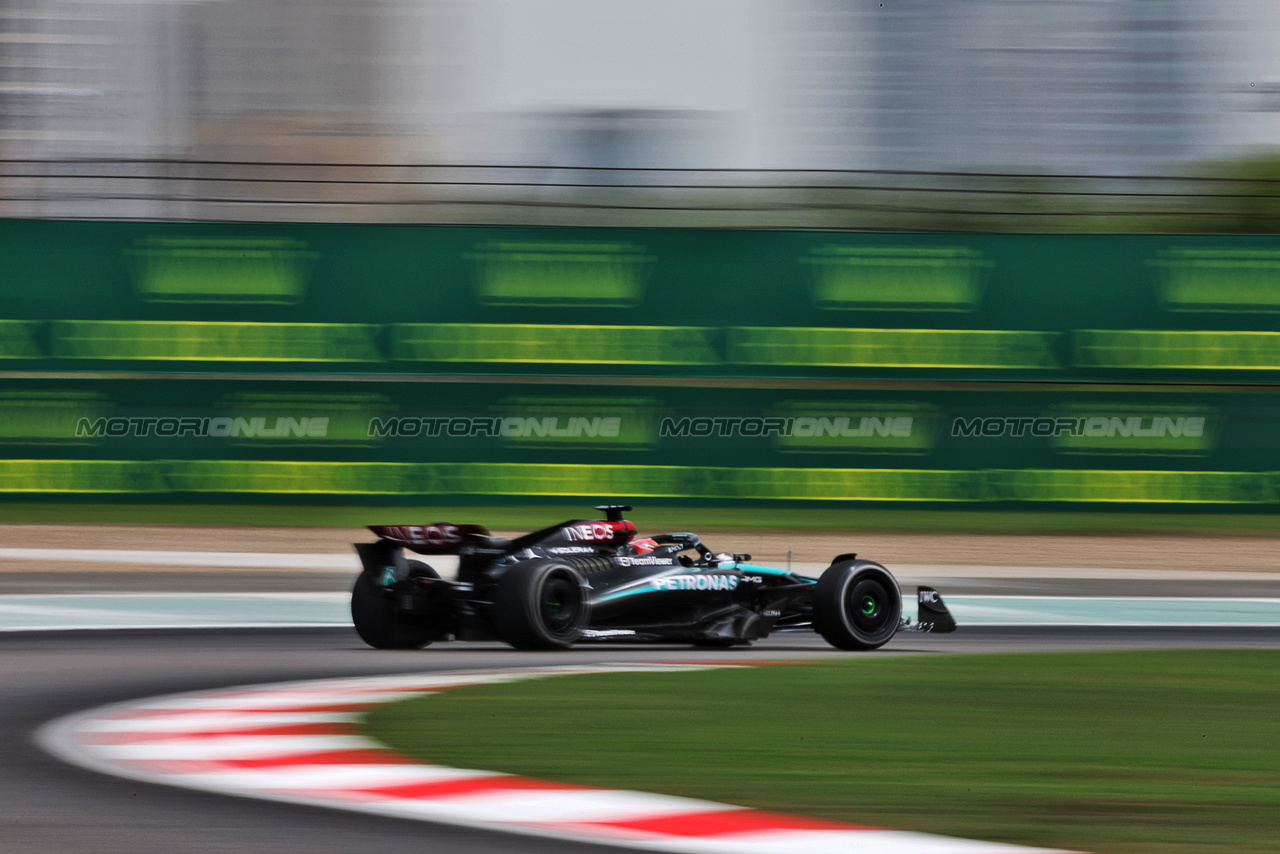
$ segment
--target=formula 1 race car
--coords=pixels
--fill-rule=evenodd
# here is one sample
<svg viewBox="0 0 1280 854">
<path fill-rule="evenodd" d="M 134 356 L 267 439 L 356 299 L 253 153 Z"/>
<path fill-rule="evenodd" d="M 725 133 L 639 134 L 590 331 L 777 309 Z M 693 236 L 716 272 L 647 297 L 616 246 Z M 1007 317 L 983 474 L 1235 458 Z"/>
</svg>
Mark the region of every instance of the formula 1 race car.
<svg viewBox="0 0 1280 854">
<path fill-rule="evenodd" d="M 837 556 L 818 579 L 750 563 L 750 555 L 711 552 L 693 533 L 670 533 L 637 540 L 635 526 L 621 516 L 630 506 L 605 505 L 606 520 L 571 520 L 512 539 L 494 537 L 483 527 L 442 522 L 418 526 L 370 526 L 379 541 L 354 545 L 364 567 L 352 590 L 351 611 L 356 632 L 375 648 L 419 648 L 440 640 L 501 640 L 519 649 L 557 649 L 581 642 L 687 643 L 708 648 L 746 645 L 775 631 L 816 630 L 830 645 L 847 650 L 872 650 L 885 645 L 899 630 L 949 632 L 957 626 L 936 590 L 920 587 L 917 623 L 903 618 L 900 588 L 887 568 L 851 553 Z M 458 555 L 457 579 L 444 579 L 426 563 L 405 558 L 405 549 L 423 555 Z"/>
</svg>

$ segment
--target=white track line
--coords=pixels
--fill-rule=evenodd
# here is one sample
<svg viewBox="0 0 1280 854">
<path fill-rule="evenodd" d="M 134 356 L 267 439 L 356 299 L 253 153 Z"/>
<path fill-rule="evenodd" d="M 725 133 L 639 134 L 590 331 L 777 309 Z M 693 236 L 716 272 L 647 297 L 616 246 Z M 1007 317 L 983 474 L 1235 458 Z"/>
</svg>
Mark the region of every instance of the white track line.
<svg viewBox="0 0 1280 854">
<path fill-rule="evenodd" d="M 349 596 L 346 592 L 188 593 L 18 594 L 0 596 L 0 632 L 99 629 L 165 629 L 350 626 Z M 1166 597 L 1142 596 L 1112 597 L 954 595 L 945 598 L 961 627 L 1022 625 L 1120 627 L 1197 626 L 1280 627 L 1280 598 Z M 916 618 L 914 596 L 904 600 L 904 614 Z"/>
<path fill-rule="evenodd" d="M 361 563 L 354 551 L 344 554 L 255 553 L 188 551 L 0 548 L 0 560 L 50 561 L 68 564 L 69 569 L 80 563 L 231 568 L 336 570 L 359 572 Z"/>
<path fill-rule="evenodd" d="M 203 693 L 165 696 L 98 708 L 50 722 L 37 732 L 37 743 L 55 756 L 76 765 L 125 778 L 213 792 L 530 835 L 687 854 L 1043 854 L 1043 849 L 849 825 L 658 794 L 573 786 L 510 775 L 418 763 L 360 734 L 359 720 L 370 707 L 396 699 L 469 685 L 584 673 L 679 671 L 736 665 L 620 664 L 325 680 L 253 686 Z"/>
<path fill-rule="evenodd" d="M 241 552 L 128 550 L 53 548 L 0 548 L 0 562 L 7 560 L 55 562 L 74 568 L 75 564 L 116 564 L 120 565 L 260 569 L 299 569 L 319 571 L 360 571 L 360 562 L 354 551 L 339 553 L 248 553 Z M 894 564 L 891 569 L 903 583 L 950 578 L 1123 579 L 1156 581 L 1165 580 L 1201 581 L 1206 580 L 1267 582 L 1280 580 L 1280 571 L 1237 571 L 1153 570 L 1112 568 L 921 564 Z M 456 573 L 457 556 L 430 556 L 427 561 L 446 578 Z M 789 568 L 801 574 L 816 576 L 827 568 L 827 562 L 798 562 L 789 563 Z M 775 565 L 788 566 L 785 561 Z"/>
</svg>

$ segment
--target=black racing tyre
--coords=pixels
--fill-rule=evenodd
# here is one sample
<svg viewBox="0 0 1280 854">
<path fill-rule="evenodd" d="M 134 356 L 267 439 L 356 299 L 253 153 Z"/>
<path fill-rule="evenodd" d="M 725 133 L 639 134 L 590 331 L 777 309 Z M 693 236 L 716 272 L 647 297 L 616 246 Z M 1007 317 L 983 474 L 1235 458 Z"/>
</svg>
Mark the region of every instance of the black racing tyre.
<svg viewBox="0 0 1280 854">
<path fill-rule="evenodd" d="M 882 566 L 871 561 L 854 560 L 835 563 L 825 571 L 814 586 L 812 620 L 814 628 L 832 646 L 846 650 L 874 650 L 888 642 L 896 633 L 901 619 L 902 605 L 900 589 L 892 574 Z"/>
<path fill-rule="evenodd" d="M 367 572 L 361 572 L 353 587 L 351 601 L 351 613 L 354 626 L 361 639 L 370 646 L 379 649 L 415 649 L 427 646 L 430 642 L 428 630 L 423 626 L 411 624 L 400 617 L 396 610 L 393 595 L 377 585 L 375 579 Z M 434 570 L 424 564 L 418 564 L 433 574 Z"/>
<path fill-rule="evenodd" d="M 589 620 L 589 591 L 581 574 L 574 568 L 552 560 L 532 560 L 519 563 L 509 568 L 499 581 L 494 598 L 493 613 L 495 624 L 502 639 L 515 648 L 525 650 L 563 649 L 572 645 L 581 635 Z"/>
</svg>

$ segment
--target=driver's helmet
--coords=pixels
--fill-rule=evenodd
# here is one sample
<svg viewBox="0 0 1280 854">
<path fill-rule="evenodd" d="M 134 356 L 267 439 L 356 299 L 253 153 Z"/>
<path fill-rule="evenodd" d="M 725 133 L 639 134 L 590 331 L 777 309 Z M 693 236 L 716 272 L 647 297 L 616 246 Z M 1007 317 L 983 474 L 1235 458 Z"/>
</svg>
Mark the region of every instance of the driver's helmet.
<svg viewBox="0 0 1280 854">
<path fill-rule="evenodd" d="M 634 540 L 629 544 L 634 551 L 634 554 L 648 554 L 654 551 L 659 546 L 654 539 L 647 538 Z"/>
</svg>

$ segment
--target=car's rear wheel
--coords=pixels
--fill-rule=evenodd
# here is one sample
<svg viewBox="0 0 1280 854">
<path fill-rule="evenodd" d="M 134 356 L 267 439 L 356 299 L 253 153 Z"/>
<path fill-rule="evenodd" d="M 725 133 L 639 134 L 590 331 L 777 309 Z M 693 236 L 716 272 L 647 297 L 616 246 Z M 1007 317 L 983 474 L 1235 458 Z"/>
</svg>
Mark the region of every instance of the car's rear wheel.
<svg viewBox="0 0 1280 854">
<path fill-rule="evenodd" d="M 549 560 L 535 560 L 519 563 L 508 569 L 498 583 L 493 606 L 496 627 L 502 639 L 517 649 L 562 649 L 571 646 L 581 635 L 587 624 L 589 616 L 589 592 L 583 577 L 572 567 Z"/>
<path fill-rule="evenodd" d="M 380 649 L 413 649 L 425 647 L 430 643 L 430 631 L 426 626 L 410 621 L 397 612 L 393 592 L 381 584 L 376 576 L 366 571 L 358 576 L 353 587 L 351 602 L 352 621 L 358 635 L 369 646 Z M 417 561 L 409 561 L 410 576 L 440 578 L 437 572 L 428 565 Z"/>
<path fill-rule="evenodd" d="M 897 582 L 889 571 L 879 564 L 869 561 L 852 560 L 835 563 L 824 572 L 815 585 L 813 596 L 813 626 L 826 641 L 837 648 L 848 650 L 872 650 L 881 647 L 893 637 L 899 626 L 902 610 L 901 595 Z"/>
</svg>

